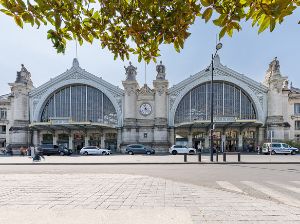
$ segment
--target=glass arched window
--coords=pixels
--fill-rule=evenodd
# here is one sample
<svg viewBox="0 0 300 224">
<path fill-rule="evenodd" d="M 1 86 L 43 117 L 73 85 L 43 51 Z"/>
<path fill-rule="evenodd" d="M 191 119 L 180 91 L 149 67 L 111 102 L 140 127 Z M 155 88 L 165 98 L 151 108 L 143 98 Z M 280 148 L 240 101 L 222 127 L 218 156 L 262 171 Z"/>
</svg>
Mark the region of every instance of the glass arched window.
<svg viewBox="0 0 300 224">
<path fill-rule="evenodd" d="M 116 111 L 112 103 L 105 94 L 101 91 L 93 87 L 85 85 L 70 85 L 62 88 L 51 94 L 44 105 L 41 115 L 41 121 L 43 122 L 48 121 L 52 118 L 70 118 L 76 122 L 82 122 L 87 121 L 103 123 L 108 124 L 117 124 L 117 116 Z"/>
<path fill-rule="evenodd" d="M 242 120 L 256 119 L 256 114 L 253 103 L 247 94 L 241 88 L 234 84 L 226 82 L 214 81 L 214 118 L 232 118 Z M 211 83 L 207 82 L 200 85 L 194 88 L 187 93 L 181 100 L 176 110 L 175 117 L 175 124 L 186 122 L 190 122 L 200 120 L 210 120 L 211 108 Z"/>
</svg>

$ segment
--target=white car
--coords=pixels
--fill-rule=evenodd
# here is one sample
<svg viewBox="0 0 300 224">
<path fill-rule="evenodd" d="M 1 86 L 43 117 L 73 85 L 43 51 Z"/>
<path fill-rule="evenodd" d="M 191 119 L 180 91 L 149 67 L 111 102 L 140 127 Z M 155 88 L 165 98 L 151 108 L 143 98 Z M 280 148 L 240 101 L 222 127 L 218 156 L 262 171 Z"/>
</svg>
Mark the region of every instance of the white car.
<svg viewBox="0 0 300 224">
<path fill-rule="evenodd" d="M 188 148 L 187 146 L 175 145 L 173 145 L 169 150 L 170 153 L 174 155 L 179 154 L 194 154 L 196 153 L 196 149 L 192 148 Z"/>
<path fill-rule="evenodd" d="M 98 154 L 105 155 L 109 155 L 111 154 L 111 150 L 98 148 L 97 146 L 85 146 L 87 147 L 83 147 L 80 151 L 80 154 L 83 155 L 100 155 Z"/>
<path fill-rule="evenodd" d="M 294 155 L 300 150 L 296 148 L 290 146 L 285 143 L 278 143 L 274 142 L 276 143 L 264 143 L 262 147 L 262 153 L 267 154 L 271 153 L 270 152 L 270 149 L 272 149 L 271 154 L 289 154 Z"/>
</svg>

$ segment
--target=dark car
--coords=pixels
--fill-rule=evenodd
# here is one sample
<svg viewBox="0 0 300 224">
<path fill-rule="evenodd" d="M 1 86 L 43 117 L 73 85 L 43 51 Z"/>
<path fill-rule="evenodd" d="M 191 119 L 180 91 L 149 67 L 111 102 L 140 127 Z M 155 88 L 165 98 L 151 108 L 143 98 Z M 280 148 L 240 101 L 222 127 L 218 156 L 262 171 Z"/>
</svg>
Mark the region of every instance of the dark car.
<svg viewBox="0 0 300 224">
<path fill-rule="evenodd" d="M 70 155 L 72 154 L 72 150 L 65 147 L 66 146 L 60 145 L 45 144 L 38 146 L 38 150 L 42 152 L 44 156 L 45 155 L 59 155 L 63 156 L 66 155 Z"/>
<path fill-rule="evenodd" d="M 151 154 L 155 154 L 155 150 L 141 144 L 131 144 L 133 145 L 128 145 L 126 148 L 126 153 L 130 154 L 128 155 L 139 154 L 145 154 L 149 155 Z"/>
</svg>

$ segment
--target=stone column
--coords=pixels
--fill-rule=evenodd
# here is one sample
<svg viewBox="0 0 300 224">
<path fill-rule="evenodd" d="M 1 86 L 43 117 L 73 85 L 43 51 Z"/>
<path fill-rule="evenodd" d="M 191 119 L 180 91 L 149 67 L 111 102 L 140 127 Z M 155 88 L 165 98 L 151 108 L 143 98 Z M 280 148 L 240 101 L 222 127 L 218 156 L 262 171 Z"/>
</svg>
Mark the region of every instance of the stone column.
<svg viewBox="0 0 300 224">
<path fill-rule="evenodd" d="M 55 131 L 54 130 L 53 137 L 53 145 L 57 145 L 57 135 Z"/>
<path fill-rule="evenodd" d="M 175 132 L 174 128 L 170 128 L 169 131 L 169 141 L 171 145 L 175 145 Z"/>
<path fill-rule="evenodd" d="M 121 128 L 118 128 L 117 131 L 117 152 L 121 152 L 121 148 L 122 138 L 122 132 Z"/>
<path fill-rule="evenodd" d="M 226 135 L 221 135 L 221 152 L 224 152 L 225 150 L 226 139 Z"/>
<path fill-rule="evenodd" d="M 103 133 L 103 135 L 101 137 L 101 148 L 105 148 L 105 133 Z"/>
<path fill-rule="evenodd" d="M 241 151 L 242 151 L 243 143 L 243 137 L 241 133 L 238 135 L 238 150 Z"/>
<path fill-rule="evenodd" d="M 73 137 L 72 133 L 70 133 L 69 138 L 69 149 L 73 149 L 71 150 L 75 149 L 73 147 Z"/>
<path fill-rule="evenodd" d="M 192 140 L 193 136 L 194 135 L 190 134 L 188 136 L 188 145 L 186 146 L 190 147 L 194 147 L 193 146 Z"/>
<path fill-rule="evenodd" d="M 39 134 L 38 131 L 34 130 L 36 131 L 33 131 L 33 142 L 34 146 L 38 145 L 39 144 L 38 137 Z"/>
<path fill-rule="evenodd" d="M 89 146 L 89 136 L 86 135 L 85 138 L 85 146 Z"/>
<path fill-rule="evenodd" d="M 259 128 L 258 129 L 258 143 L 260 146 L 261 148 L 264 141 L 265 128 L 261 127 Z"/>
<path fill-rule="evenodd" d="M 209 135 L 206 135 L 205 138 L 205 142 L 204 147 L 206 150 L 209 149 L 210 145 L 210 140 Z"/>
</svg>

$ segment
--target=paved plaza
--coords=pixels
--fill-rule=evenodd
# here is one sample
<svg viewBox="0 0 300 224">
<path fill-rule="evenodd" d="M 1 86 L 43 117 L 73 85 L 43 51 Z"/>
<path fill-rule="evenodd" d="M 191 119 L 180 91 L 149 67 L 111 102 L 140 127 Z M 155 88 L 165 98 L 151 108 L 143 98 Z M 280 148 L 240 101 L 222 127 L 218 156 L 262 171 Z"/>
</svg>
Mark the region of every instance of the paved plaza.
<svg viewBox="0 0 300 224">
<path fill-rule="evenodd" d="M 299 196 L 300 190 L 300 181 L 290 181 L 283 183 L 278 182 L 268 183 L 260 183 L 252 181 L 241 181 L 239 184 L 253 191 L 259 191 L 273 200 L 267 200 L 250 196 L 243 188 L 226 181 L 217 181 L 219 189 L 173 181 L 165 179 L 141 175 L 113 174 L 0 174 L 0 223 L 16 223 L 20 221 L 27 224 L 44 223 L 153 223 L 300 223 L 300 198 L 291 197 L 277 190 L 273 190 L 269 185 L 278 186 L 285 190 L 289 189 Z"/>
</svg>

